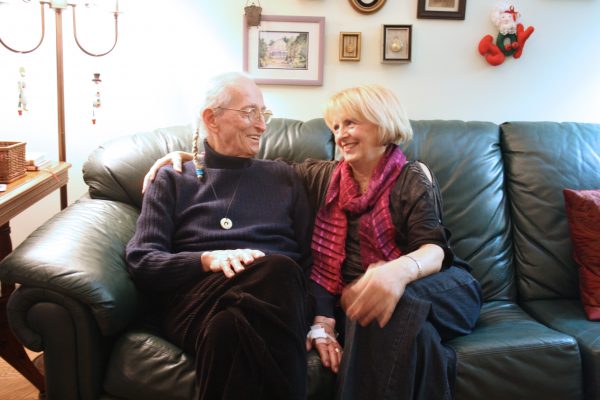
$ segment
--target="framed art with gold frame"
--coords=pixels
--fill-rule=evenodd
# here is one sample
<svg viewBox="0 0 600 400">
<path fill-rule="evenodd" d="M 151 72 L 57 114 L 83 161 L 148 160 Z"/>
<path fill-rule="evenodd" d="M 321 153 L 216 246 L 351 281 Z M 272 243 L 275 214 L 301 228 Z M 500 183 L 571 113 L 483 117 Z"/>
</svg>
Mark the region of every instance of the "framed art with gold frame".
<svg viewBox="0 0 600 400">
<path fill-rule="evenodd" d="M 349 0 L 350 3 L 355 10 L 361 13 L 365 14 L 369 14 L 373 13 L 377 11 L 385 4 L 386 0 Z"/>
<path fill-rule="evenodd" d="M 412 25 L 383 25 L 382 32 L 382 63 L 407 63 L 411 61 L 412 45 Z"/>
<path fill-rule="evenodd" d="M 360 61 L 361 49 L 361 32 L 340 32 L 339 53 L 339 61 Z"/>
</svg>

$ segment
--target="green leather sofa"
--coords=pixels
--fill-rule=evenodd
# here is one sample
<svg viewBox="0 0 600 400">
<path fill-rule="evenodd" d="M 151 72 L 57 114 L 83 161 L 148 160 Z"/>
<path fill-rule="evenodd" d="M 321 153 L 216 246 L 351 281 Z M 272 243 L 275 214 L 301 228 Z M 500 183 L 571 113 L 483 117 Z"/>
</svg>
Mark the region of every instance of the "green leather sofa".
<svg viewBox="0 0 600 400">
<path fill-rule="evenodd" d="M 436 174 L 444 196 L 445 222 L 452 232 L 455 252 L 471 263 L 486 300 L 474 333 L 451 341 L 458 354 L 457 400 L 600 399 L 600 322 L 587 321 L 579 300 L 577 267 L 574 262 L 561 189 L 600 189 L 600 125 L 574 123 L 528 122 L 495 123 L 432 120 L 412 122 L 416 138 L 404 148 L 409 158 L 425 160 Z M 173 127 L 112 140 L 92 153 L 83 169 L 90 193 L 42 225 L 0 264 L 0 280 L 21 283 L 9 302 L 9 319 L 15 334 L 28 348 L 45 353 L 47 393 L 50 400 L 93 399 L 193 399 L 195 391 L 193 360 L 139 320 L 144 313 L 144 302 L 128 275 L 123 255 L 125 246 L 134 231 L 142 199 L 142 179 L 152 162 L 169 151 L 190 148 L 192 127 Z M 335 158 L 333 138 L 321 118 L 305 122 L 275 118 L 264 135 L 259 158 L 283 157 L 297 161 L 307 158 Z M 331 399 L 331 377 L 312 355 L 309 359 L 309 390 L 311 399 Z"/>
</svg>

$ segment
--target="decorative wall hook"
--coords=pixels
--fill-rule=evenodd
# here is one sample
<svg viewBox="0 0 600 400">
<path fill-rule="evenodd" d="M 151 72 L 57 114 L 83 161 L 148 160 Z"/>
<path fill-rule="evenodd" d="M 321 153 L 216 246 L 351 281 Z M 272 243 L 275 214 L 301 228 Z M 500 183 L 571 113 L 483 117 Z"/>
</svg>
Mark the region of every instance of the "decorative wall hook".
<svg viewBox="0 0 600 400">
<path fill-rule="evenodd" d="M 262 9 L 260 5 L 260 0 L 257 7 L 253 1 L 249 6 L 246 0 L 245 12 L 245 16 L 247 21 L 248 26 L 256 26 L 260 25 L 261 15 Z"/>
</svg>

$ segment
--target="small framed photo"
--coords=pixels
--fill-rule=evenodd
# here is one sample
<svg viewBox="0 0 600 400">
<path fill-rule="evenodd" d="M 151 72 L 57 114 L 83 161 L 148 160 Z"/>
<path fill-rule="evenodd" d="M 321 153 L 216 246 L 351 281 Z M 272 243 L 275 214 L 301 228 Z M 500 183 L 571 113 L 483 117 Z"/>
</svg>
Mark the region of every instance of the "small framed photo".
<svg viewBox="0 0 600 400">
<path fill-rule="evenodd" d="M 252 77 L 257 84 L 306 85 L 320 86 L 323 82 L 324 45 L 324 27 L 325 17 L 297 16 L 276 16 L 262 15 L 260 26 L 249 26 L 244 17 L 243 69 Z"/>
<path fill-rule="evenodd" d="M 383 25 L 382 34 L 382 63 L 406 63 L 411 61 L 412 25 Z"/>
<path fill-rule="evenodd" d="M 339 55 L 339 61 L 360 61 L 361 49 L 361 32 L 340 32 Z"/>
<path fill-rule="evenodd" d="M 418 0 L 417 18 L 430 19 L 449 19 L 464 20 L 465 18 L 466 0 Z"/>
</svg>

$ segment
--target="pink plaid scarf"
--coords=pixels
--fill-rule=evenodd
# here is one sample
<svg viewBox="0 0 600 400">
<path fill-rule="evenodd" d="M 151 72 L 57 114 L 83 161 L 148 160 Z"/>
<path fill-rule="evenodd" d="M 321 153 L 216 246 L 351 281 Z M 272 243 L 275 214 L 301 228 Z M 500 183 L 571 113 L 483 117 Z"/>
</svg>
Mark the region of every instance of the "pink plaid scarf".
<svg viewBox="0 0 600 400">
<path fill-rule="evenodd" d="M 406 162 L 406 157 L 397 145 L 389 145 L 372 176 L 366 193 L 362 194 L 358 184 L 354 179 L 350 167 L 345 161 L 341 161 L 336 167 L 332 175 L 324 204 L 317 213 L 311 246 L 313 251 L 313 266 L 311 274 L 312 279 L 333 294 L 340 294 L 343 287 L 341 272 L 341 266 L 345 258 L 345 244 L 347 232 L 347 221 L 346 212 L 360 215 L 359 235 L 362 266 L 366 269 L 370 264 L 382 260 L 388 261 L 400 257 L 401 253 L 395 242 L 395 230 L 389 208 L 390 194 L 392 187 Z"/>
</svg>

